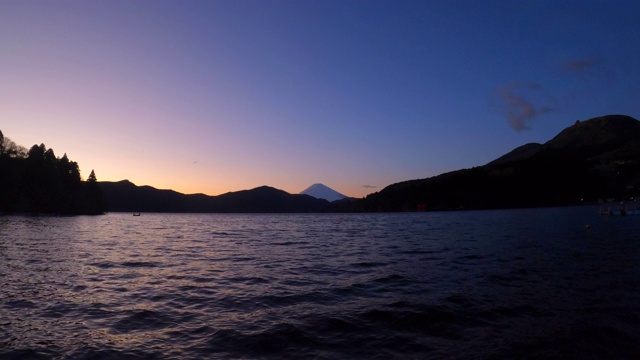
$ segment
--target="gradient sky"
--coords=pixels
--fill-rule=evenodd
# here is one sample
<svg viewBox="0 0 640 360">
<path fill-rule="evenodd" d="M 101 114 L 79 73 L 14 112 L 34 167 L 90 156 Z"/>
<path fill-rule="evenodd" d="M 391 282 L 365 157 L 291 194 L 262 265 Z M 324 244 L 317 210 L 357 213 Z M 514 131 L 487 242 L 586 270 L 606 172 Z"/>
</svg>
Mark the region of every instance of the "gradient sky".
<svg viewBox="0 0 640 360">
<path fill-rule="evenodd" d="M 609 114 L 626 114 L 640 119 L 640 1 L 431 1 L 326 0 L 116 1 L 58 1 L 0 0 L 0 131 L 23 147 L 41 143 L 79 163 L 84 178 L 94 168 L 99 181 L 120 180 L 188 193 L 218 194 L 268 185 L 296 194 L 317 181 L 345 194 L 359 198 L 395 182 L 432 176 L 448 171 L 482 165 L 525 143 L 546 141 L 576 121 Z"/>
</svg>

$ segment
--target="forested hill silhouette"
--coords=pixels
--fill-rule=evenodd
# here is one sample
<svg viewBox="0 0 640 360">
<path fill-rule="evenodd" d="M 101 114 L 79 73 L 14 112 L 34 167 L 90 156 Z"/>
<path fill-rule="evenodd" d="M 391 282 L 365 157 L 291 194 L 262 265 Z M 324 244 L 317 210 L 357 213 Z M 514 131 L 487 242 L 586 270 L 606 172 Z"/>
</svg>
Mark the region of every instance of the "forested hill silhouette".
<svg viewBox="0 0 640 360">
<path fill-rule="evenodd" d="M 166 212 L 189 213 L 254 213 L 319 212 L 329 203 L 325 200 L 317 199 L 308 195 L 292 194 L 267 186 L 258 187 L 254 189 L 228 193 L 216 196 L 210 196 L 202 194 L 184 194 L 171 190 L 161 190 L 148 186 L 137 186 L 127 180 L 116 182 L 100 182 L 99 184 L 105 196 L 108 211 L 121 212 Z"/>
<path fill-rule="evenodd" d="M 594 202 L 604 199 L 628 200 L 637 198 L 640 191 L 640 122 L 632 117 L 621 115 L 609 115 L 575 123 L 544 144 L 526 144 L 483 166 L 455 171 L 424 179 L 406 181 L 390 185 L 383 189 L 360 200 L 330 204 L 328 211 L 399 211 L 535 207 L 572 205 Z"/>
<path fill-rule="evenodd" d="M 67 158 L 66 154 L 59 158 L 55 156 L 53 149 L 47 149 L 44 144 L 34 145 L 28 150 L 22 146 L 18 145 L 3 135 L 0 130 L 0 213 L 22 213 L 73 214 L 102 214 L 105 210 L 102 194 L 93 170 L 86 181 L 82 181 L 77 163 Z"/>
</svg>

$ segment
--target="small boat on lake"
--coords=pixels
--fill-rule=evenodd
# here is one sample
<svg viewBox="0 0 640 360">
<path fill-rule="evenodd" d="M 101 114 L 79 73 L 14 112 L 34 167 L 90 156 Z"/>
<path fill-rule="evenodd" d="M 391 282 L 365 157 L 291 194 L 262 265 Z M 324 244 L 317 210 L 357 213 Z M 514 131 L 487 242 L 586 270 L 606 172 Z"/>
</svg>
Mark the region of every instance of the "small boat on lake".
<svg viewBox="0 0 640 360">
<path fill-rule="evenodd" d="M 133 213 L 133 216 L 140 216 L 140 213 Z"/>
</svg>

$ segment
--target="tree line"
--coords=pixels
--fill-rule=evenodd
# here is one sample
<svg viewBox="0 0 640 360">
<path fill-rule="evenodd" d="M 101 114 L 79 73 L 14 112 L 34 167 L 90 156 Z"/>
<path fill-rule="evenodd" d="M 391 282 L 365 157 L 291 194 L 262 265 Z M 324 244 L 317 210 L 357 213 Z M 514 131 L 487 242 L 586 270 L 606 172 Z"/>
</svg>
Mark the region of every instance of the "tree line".
<svg viewBox="0 0 640 360">
<path fill-rule="evenodd" d="M 44 144 L 34 145 L 28 150 L 24 147 L 16 144 L 0 132 L 0 213 L 38 213 L 72 215 L 77 214 L 103 214 L 106 208 L 104 199 L 95 174 L 93 170 L 85 182 L 81 177 L 78 163 L 69 159 L 66 154 L 57 158 L 52 148 L 47 149 Z"/>
</svg>

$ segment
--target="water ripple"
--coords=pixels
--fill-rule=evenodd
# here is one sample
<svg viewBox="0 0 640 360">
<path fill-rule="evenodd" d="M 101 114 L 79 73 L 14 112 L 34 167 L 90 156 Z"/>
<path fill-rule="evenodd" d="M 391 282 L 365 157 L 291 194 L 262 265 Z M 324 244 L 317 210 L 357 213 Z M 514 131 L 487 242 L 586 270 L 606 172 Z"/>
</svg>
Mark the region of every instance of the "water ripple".
<svg viewBox="0 0 640 360">
<path fill-rule="evenodd" d="M 640 338 L 636 329 L 640 319 L 640 223 L 633 219 L 600 218 L 589 208 L 413 214 L 217 215 L 172 215 L 150 214 L 132 219 L 129 213 L 95 217 L 0 217 L 0 359 L 158 359 L 241 358 L 366 358 L 370 359 L 409 358 L 531 359 L 546 358 L 640 358 Z"/>
</svg>

